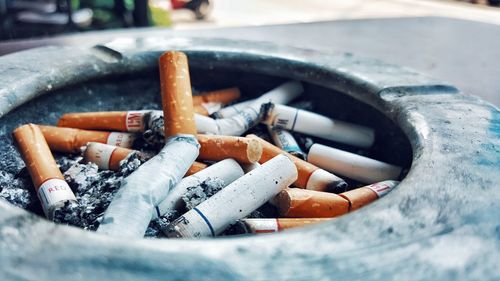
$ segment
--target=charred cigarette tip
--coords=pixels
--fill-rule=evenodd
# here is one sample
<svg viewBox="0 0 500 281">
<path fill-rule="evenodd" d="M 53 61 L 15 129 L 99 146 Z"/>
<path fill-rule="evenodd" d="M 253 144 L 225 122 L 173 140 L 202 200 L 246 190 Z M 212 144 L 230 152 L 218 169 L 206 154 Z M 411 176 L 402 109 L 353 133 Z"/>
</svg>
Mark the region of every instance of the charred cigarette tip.
<svg viewBox="0 0 500 281">
<path fill-rule="evenodd" d="M 334 193 L 340 193 L 344 192 L 348 190 L 348 185 L 345 181 L 341 180 L 341 181 L 334 182 L 327 185 L 327 191 L 330 191 Z"/>
</svg>

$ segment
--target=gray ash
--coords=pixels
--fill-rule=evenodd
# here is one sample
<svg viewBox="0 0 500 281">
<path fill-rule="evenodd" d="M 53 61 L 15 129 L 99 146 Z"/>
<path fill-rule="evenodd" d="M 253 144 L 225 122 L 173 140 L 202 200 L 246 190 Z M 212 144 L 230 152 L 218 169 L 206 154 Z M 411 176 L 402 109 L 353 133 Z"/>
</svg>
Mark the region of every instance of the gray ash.
<svg viewBox="0 0 500 281">
<path fill-rule="evenodd" d="M 147 125 L 146 129 L 143 134 L 143 138 L 146 146 L 150 146 L 155 149 L 161 149 L 165 143 L 164 126 L 164 120 L 163 115 L 161 111 L 151 111 L 145 118 L 145 122 Z"/>
<path fill-rule="evenodd" d="M 83 164 L 71 158 L 62 157 L 58 162 L 63 164 L 74 163 L 64 173 L 65 179 L 75 194 L 77 202 L 68 202 L 62 207 L 56 210 L 54 214 L 54 222 L 77 226 L 89 230 L 96 230 L 99 225 L 102 215 L 110 203 L 118 189 L 119 189 L 124 178 L 134 171 L 144 162 L 138 154 L 134 153 L 122 161 L 119 172 L 107 171 L 99 171 L 96 164 L 91 163 Z"/>
<path fill-rule="evenodd" d="M 6 200 L 15 206 L 20 207 L 26 209 L 34 203 L 33 194 L 25 187 L 32 187 L 31 181 L 29 177 L 16 177 L 11 174 L 4 171 L 0 171 L 0 181 L 2 184 L 2 188 L 0 192 L 0 197 Z"/>
<path fill-rule="evenodd" d="M 217 178 L 215 179 L 207 178 L 207 180 L 196 186 L 188 187 L 188 191 L 183 195 L 182 199 L 185 203 L 186 209 L 190 210 L 192 209 L 212 196 L 223 188 L 224 184 L 222 180 Z"/>
<path fill-rule="evenodd" d="M 158 238 L 165 237 L 162 230 L 166 228 L 168 224 L 180 216 L 178 212 L 174 210 L 175 211 L 167 212 L 166 214 L 159 218 L 150 222 L 145 234 L 145 237 L 154 238 Z"/>
</svg>

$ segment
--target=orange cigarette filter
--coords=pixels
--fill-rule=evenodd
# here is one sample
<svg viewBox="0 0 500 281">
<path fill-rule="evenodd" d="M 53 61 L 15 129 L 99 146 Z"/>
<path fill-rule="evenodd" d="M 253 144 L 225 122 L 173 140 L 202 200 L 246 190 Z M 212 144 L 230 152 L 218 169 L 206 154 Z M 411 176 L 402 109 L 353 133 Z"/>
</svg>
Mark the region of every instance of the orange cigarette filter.
<svg viewBox="0 0 500 281">
<path fill-rule="evenodd" d="M 42 203 L 43 209 L 47 217 L 51 218 L 52 209 L 60 203 L 70 200 L 76 200 L 73 193 L 65 181 L 57 165 L 41 131 L 35 124 L 28 124 L 17 128 L 13 133 L 13 137 L 15 141 L 31 177 L 38 196 Z"/>
<path fill-rule="evenodd" d="M 308 225 L 315 224 L 328 221 L 332 219 L 328 218 L 276 218 L 276 219 L 278 226 L 278 231 L 281 231 L 287 229 L 306 226 Z"/>
<path fill-rule="evenodd" d="M 164 114 L 165 138 L 181 134 L 196 135 L 196 127 L 194 117 L 193 103 L 190 78 L 187 57 L 184 53 L 175 51 L 170 51 L 163 54 L 159 60 L 160 75 L 162 102 L 162 106 Z"/>
<path fill-rule="evenodd" d="M 83 154 L 85 161 L 91 162 L 96 164 L 100 169 L 118 171 L 120 170 L 120 162 L 136 150 L 129 149 L 95 142 L 91 142 L 87 144 L 87 145 Z"/>
<path fill-rule="evenodd" d="M 295 164 L 297 168 L 298 174 L 298 178 L 294 185 L 300 188 L 306 188 L 309 179 L 313 172 L 319 169 L 319 168 L 286 152 L 280 148 L 274 145 L 255 135 L 251 134 L 246 137 L 257 140 L 261 144 L 263 149 L 262 156 L 259 161 L 260 165 L 264 163 L 276 156 L 280 154 L 284 154 L 288 156 Z"/>
<path fill-rule="evenodd" d="M 196 173 L 204 169 L 209 166 L 207 164 L 195 161 L 192 165 L 188 170 L 185 175 L 185 177 Z"/>
<path fill-rule="evenodd" d="M 124 132 L 139 132 L 144 131 L 144 125 L 143 116 L 146 111 L 112 111 L 108 112 L 91 112 L 71 113 L 65 114 L 59 119 L 58 124 L 59 127 L 63 127 L 96 130 L 106 130 Z"/>
<path fill-rule="evenodd" d="M 263 151 L 262 146 L 258 141 L 250 138 L 230 136 L 212 135 L 206 135 L 200 134 L 197 135 L 198 141 L 201 145 L 200 152 L 198 159 L 213 161 L 220 161 L 229 158 L 233 158 L 238 162 L 244 164 L 256 163 L 261 157 Z"/>
<path fill-rule="evenodd" d="M 142 152 L 135 150 L 120 147 L 99 143 L 93 142 L 87 143 L 87 145 L 83 154 L 85 161 L 91 162 L 96 164 L 101 169 L 105 170 L 120 171 L 120 162 L 126 158 L 132 153 L 138 153 L 142 154 Z M 194 162 L 187 172 L 185 176 L 188 176 L 195 173 L 200 171 L 209 165 L 202 163 L 198 162 Z"/>
<path fill-rule="evenodd" d="M 339 194 L 341 196 L 350 202 L 350 211 L 354 211 L 378 199 L 386 194 L 396 186 L 400 182 L 396 181 L 388 180 L 352 190 Z"/>
<path fill-rule="evenodd" d="M 241 221 L 246 227 L 247 231 L 257 234 L 260 233 L 270 233 L 277 232 L 292 228 L 303 227 L 309 225 L 325 222 L 331 220 L 331 218 L 261 218 L 259 219 L 242 219 Z"/>
<path fill-rule="evenodd" d="M 213 91 L 201 93 L 202 94 L 193 97 L 193 105 L 199 105 L 203 103 L 207 103 L 212 102 L 226 104 L 236 100 L 241 97 L 241 92 L 238 87 L 229 88 Z"/>
<path fill-rule="evenodd" d="M 280 216 L 295 218 L 329 218 L 339 216 L 349 212 L 349 201 L 339 195 L 331 193 L 318 191 L 293 188 L 289 188 L 280 192 L 276 197 L 274 201 L 278 208 Z"/>
<path fill-rule="evenodd" d="M 134 134 L 128 133 L 114 132 L 94 131 L 60 127 L 50 126 L 38 125 L 45 138 L 50 149 L 54 151 L 72 153 L 79 152 L 81 147 L 86 145 L 89 142 L 96 142 L 108 144 L 126 148 L 130 148 L 136 137 Z"/>
</svg>

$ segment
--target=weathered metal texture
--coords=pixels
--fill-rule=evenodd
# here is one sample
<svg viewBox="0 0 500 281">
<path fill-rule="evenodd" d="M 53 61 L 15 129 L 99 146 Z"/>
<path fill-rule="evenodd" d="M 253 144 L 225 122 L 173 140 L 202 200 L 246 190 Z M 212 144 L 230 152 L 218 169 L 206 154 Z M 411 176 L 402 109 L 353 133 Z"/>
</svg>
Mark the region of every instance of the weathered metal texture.
<svg viewBox="0 0 500 281">
<path fill-rule="evenodd" d="M 90 278 L 112 280 L 262 280 L 407 279 L 473 279 L 492 280 L 500 278 L 497 268 L 500 257 L 500 195 L 495 189 L 499 181 L 500 114 L 497 108 L 476 98 L 463 95 L 454 87 L 404 68 L 384 64 L 378 61 L 357 58 L 347 54 L 331 54 L 253 42 L 154 37 L 150 38 L 130 38 L 90 49 L 50 47 L 17 53 L 0 58 L 0 111 L 3 115 L 36 96 L 49 93 L 62 87 L 105 76 L 138 72 L 156 69 L 157 58 L 162 50 L 179 49 L 188 52 L 191 64 L 208 69 L 228 68 L 298 79 L 337 90 L 377 109 L 403 129 L 413 147 L 413 163 L 410 171 L 399 187 L 384 198 L 358 211 L 324 224 L 273 235 L 207 240 L 121 240 L 51 223 L 5 202 L 0 202 L 0 259 L 2 279 L 43 280 L 86 280 Z"/>
</svg>

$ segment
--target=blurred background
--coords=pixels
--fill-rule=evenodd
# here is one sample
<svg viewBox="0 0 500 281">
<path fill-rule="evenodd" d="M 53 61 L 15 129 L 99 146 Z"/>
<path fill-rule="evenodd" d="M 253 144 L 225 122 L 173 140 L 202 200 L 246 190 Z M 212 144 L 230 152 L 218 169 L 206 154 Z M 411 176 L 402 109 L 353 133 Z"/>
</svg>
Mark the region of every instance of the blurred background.
<svg viewBox="0 0 500 281">
<path fill-rule="evenodd" d="M 459 1 L 455 0 L 191 0 L 0 0 L 0 56 L 19 51 L 47 45 L 89 47 L 121 37 L 153 36 L 174 37 L 188 36 L 237 40 L 262 41 L 319 51 L 352 53 L 358 56 L 380 59 L 388 63 L 409 67 L 454 85 L 466 93 L 478 96 L 500 106 L 500 59 L 500 6 L 500 0 Z"/>
<path fill-rule="evenodd" d="M 500 24 L 500 0 L 455 1 L 446 0 L 277 0 L 129 0 L 0 0 L 0 40 L 18 39 L 97 30 L 153 26 L 169 27 L 175 29 L 191 29 L 198 28 L 249 26 L 291 23 L 301 23 L 330 20 L 427 16 L 440 16 Z"/>
</svg>

